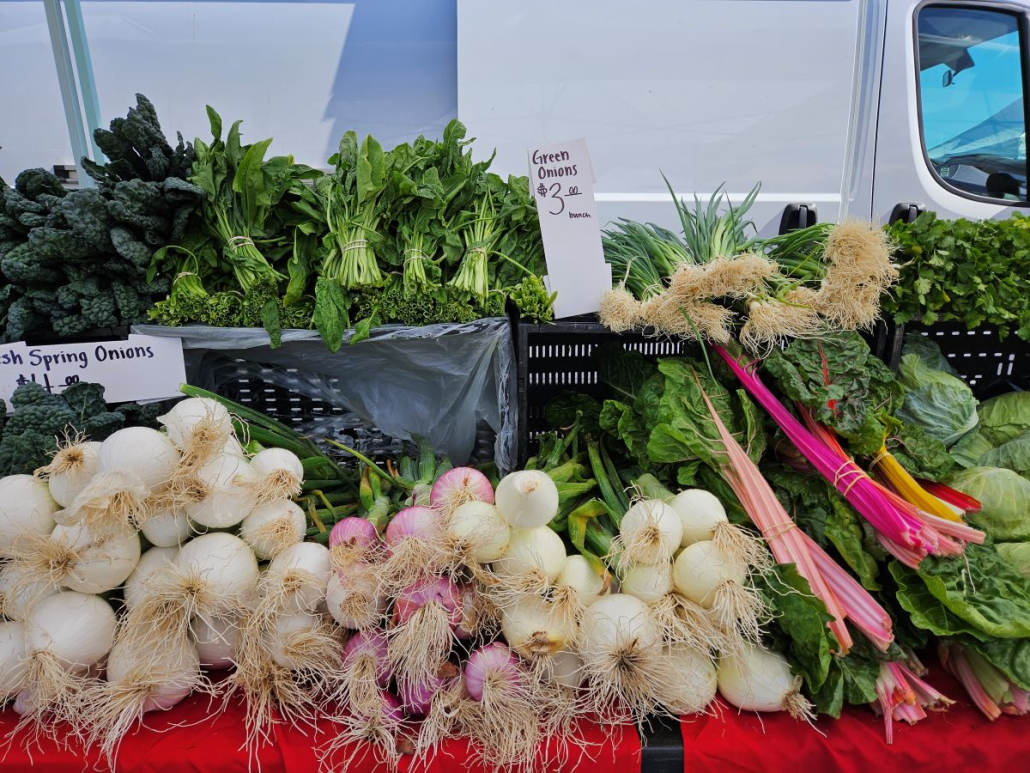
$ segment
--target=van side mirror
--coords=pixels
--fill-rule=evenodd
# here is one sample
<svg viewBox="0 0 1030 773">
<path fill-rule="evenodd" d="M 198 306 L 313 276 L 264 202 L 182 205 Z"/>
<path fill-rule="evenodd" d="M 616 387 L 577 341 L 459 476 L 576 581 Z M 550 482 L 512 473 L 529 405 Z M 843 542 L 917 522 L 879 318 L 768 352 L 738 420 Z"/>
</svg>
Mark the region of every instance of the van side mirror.
<svg viewBox="0 0 1030 773">
<path fill-rule="evenodd" d="M 816 205 L 812 203 L 789 203 L 784 209 L 779 228 L 779 234 L 784 234 L 790 231 L 798 230 L 815 225 L 818 221 L 818 217 Z"/>
</svg>

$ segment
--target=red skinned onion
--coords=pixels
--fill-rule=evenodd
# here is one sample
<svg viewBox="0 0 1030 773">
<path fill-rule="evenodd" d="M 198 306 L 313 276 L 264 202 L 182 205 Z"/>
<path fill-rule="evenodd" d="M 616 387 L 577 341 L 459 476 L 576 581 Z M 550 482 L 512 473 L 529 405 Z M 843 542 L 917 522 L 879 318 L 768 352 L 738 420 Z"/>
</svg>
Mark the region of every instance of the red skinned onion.
<svg viewBox="0 0 1030 773">
<path fill-rule="evenodd" d="M 404 588 L 395 600 L 394 611 L 395 624 L 404 625 L 423 607 L 434 602 L 440 605 L 446 612 L 453 632 L 461 622 L 463 615 L 463 601 L 461 591 L 454 581 L 446 577 L 430 577 L 418 581 Z"/>
<path fill-rule="evenodd" d="M 480 471 L 467 467 L 458 467 L 445 472 L 433 485 L 430 495 L 430 501 L 433 506 L 448 514 L 461 505 L 471 501 L 482 501 L 490 504 L 494 504 L 494 491 L 488 478 Z"/>
<path fill-rule="evenodd" d="M 329 540 L 330 549 L 343 545 L 348 545 L 358 548 L 369 549 L 375 546 L 379 540 L 379 536 L 374 525 L 366 519 L 357 517 L 347 517 L 337 522 L 330 531 Z"/>
<path fill-rule="evenodd" d="M 351 666 L 359 657 L 368 656 L 374 659 L 376 666 L 376 680 L 379 687 L 385 689 L 393 677 L 393 671 L 388 658 L 388 643 L 384 633 L 377 630 L 361 631 L 351 637 L 343 649 L 343 659 L 345 668 Z"/>
<path fill-rule="evenodd" d="M 483 701 L 486 682 L 510 682 L 516 685 L 521 679 L 520 660 L 504 643 L 496 642 L 480 648 L 470 655 L 464 670 L 466 689 L 470 697 L 476 701 Z"/>
</svg>

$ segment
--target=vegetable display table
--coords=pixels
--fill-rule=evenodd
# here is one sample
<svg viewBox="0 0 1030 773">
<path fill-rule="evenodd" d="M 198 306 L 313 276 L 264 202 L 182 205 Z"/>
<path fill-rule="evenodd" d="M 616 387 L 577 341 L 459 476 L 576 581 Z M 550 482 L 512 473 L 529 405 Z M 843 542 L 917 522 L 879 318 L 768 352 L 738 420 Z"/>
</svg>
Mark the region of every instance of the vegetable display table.
<svg viewBox="0 0 1030 773">
<path fill-rule="evenodd" d="M 975 710 L 956 681 L 935 667 L 931 681 L 956 702 L 946 713 L 933 715 L 915 726 L 896 725 L 893 746 L 884 743 L 882 719 L 863 709 L 850 707 L 840 720 L 820 719 L 813 729 L 782 714 L 740 714 L 720 703 L 717 714 L 680 722 L 681 738 L 674 729 L 655 724 L 643 748 L 632 728 L 617 728 L 609 739 L 597 726 L 586 729 L 590 747 L 548 767 L 555 772 L 578 769 L 592 773 L 629 773 L 633 771 L 754 771 L 762 773 L 795 773 L 800 770 L 862 771 L 934 769 L 938 771 L 1020 769 L 1029 749 L 1023 722 L 1005 715 L 992 724 Z M 122 745 L 118 769 L 137 772 L 160 771 L 223 772 L 248 771 L 248 756 L 241 748 L 244 738 L 242 705 L 233 703 L 223 712 L 208 717 L 208 700 L 194 695 L 163 715 L 148 715 L 148 728 L 128 734 Z M 269 743 L 261 747 L 249 769 L 265 773 L 305 773 L 319 769 L 316 748 L 325 739 L 280 726 Z M 0 771 L 80 772 L 93 768 L 98 758 L 94 752 L 84 757 L 78 747 L 60 748 L 48 741 L 28 754 L 17 741 L 0 761 Z M 467 749 L 462 742 L 449 742 L 437 758 L 426 766 L 404 756 L 400 770 L 439 773 L 466 768 Z M 348 773 L 377 770 L 372 758 L 359 756 L 347 767 Z M 10 709 L 0 712 L 0 733 L 6 735 L 18 719 Z"/>
</svg>

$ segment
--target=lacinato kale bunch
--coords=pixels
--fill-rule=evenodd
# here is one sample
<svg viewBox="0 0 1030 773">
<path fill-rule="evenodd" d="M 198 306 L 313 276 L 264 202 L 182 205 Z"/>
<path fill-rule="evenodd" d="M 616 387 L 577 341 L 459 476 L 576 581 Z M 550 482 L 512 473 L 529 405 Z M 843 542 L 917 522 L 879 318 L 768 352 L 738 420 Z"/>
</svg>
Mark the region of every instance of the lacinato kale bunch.
<svg viewBox="0 0 1030 773">
<path fill-rule="evenodd" d="M 0 271 L 4 283 L 0 290 L 0 341 L 76 336 L 92 329 L 126 326 L 143 320 L 155 300 L 168 294 L 168 279 L 147 280 L 147 271 L 155 249 L 182 239 L 189 214 L 204 197 L 204 191 L 179 176 L 190 168 L 195 154 L 191 146 L 181 140 L 173 149 L 165 139 L 152 104 L 143 95 L 137 95 L 137 104 L 126 117 L 113 120 L 110 130 L 98 130 L 95 135 L 98 144 L 110 157 L 107 164 L 84 161 L 85 170 L 99 183 L 96 188 L 66 191 L 56 176 L 41 169 L 29 169 L 18 175 L 13 189 L 0 185 Z"/>
<path fill-rule="evenodd" d="M 144 405 L 129 403 L 109 408 L 104 400 L 104 389 L 102 385 L 83 382 L 74 384 L 59 394 L 53 394 L 35 382 L 29 382 L 17 388 L 11 397 L 13 415 L 7 416 L 6 405 L 0 399 L 0 476 L 28 474 L 45 465 L 61 443 L 67 439 L 80 437 L 85 440 L 102 441 L 116 431 L 126 426 L 155 426 L 157 416 L 162 412 L 160 403 Z"/>
</svg>

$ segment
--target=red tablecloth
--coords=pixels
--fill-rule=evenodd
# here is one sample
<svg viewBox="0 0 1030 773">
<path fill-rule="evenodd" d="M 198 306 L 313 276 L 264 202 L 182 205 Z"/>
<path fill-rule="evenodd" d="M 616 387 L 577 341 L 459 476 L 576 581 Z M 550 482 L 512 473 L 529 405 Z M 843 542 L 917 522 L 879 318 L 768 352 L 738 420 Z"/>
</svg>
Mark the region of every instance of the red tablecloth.
<svg viewBox="0 0 1030 773">
<path fill-rule="evenodd" d="M 682 721 L 685 771 L 754 771 L 758 773 L 797 773 L 832 770 L 841 773 L 867 773 L 884 770 L 980 773 L 1010 769 L 1025 770 L 1030 753 L 1030 717 L 1003 716 L 992 723 L 976 710 L 957 681 L 936 667 L 928 681 L 956 703 L 945 712 L 932 714 L 912 727 L 905 723 L 894 723 L 894 745 L 885 744 L 883 720 L 869 709 L 850 707 L 838 721 L 823 717 L 812 727 L 781 714 L 740 713 L 722 705 L 720 716 Z"/>
<path fill-rule="evenodd" d="M 147 715 L 147 726 L 128 735 L 123 741 L 117 764 L 118 771 L 177 773 L 248 771 L 248 755 L 241 749 L 244 739 L 243 712 L 240 703 L 231 704 L 224 712 L 208 717 L 209 700 L 195 695 L 166 713 Z M 633 727 L 614 728 L 611 739 L 595 725 L 583 729 L 589 746 L 585 752 L 574 752 L 564 762 L 550 764 L 549 771 L 571 770 L 574 766 L 591 773 L 630 773 L 640 770 L 641 743 Z M 82 747 L 62 748 L 50 741 L 41 742 L 40 747 L 26 751 L 18 738 L 0 756 L 0 770 L 54 773 L 106 770 L 95 751 L 83 754 Z M 261 747 L 249 770 L 262 773 L 313 773 L 319 769 L 316 747 L 327 739 L 324 733 L 315 738 L 284 726 L 274 732 L 274 742 Z M 440 755 L 428 765 L 403 756 L 400 769 L 404 773 L 447 773 L 454 771 L 486 769 L 465 766 L 469 755 L 464 741 L 446 743 Z M 381 769 L 369 755 L 346 766 L 347 773 L 362 773 Z M 8 709 L 0 712 L 0 739 L 7 736 L 18 720 L 17 714 Z"/>
</svg>

